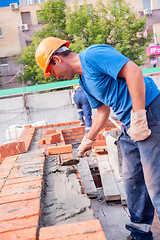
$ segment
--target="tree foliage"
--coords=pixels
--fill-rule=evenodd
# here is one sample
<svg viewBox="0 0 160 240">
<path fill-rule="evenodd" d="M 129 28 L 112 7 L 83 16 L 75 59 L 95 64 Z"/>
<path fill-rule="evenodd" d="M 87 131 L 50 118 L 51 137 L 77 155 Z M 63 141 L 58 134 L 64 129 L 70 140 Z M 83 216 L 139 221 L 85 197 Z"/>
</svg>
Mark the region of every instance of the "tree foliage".
<svg viewBox="0 0 160 240">
<path fill-rule="evenodd" d="M 110 4 L 106 6 L 100 0 L 95 7 L 84 3 L 81 7 L 76 3 L 73 9 L 68 9 L 67 16 L 68 20 L 66 26 L 67 31 L 74 40 L 71 46 L 76 52 L 85 48 L 92 44 L 108 44 L 112 46 L 129 58 L 134 61 L 139 65 L 143 64 L 146 58 L 146 48 L 148 43 L 151 39 L 151 35 L 146 38 L 143 37 L 143 33 L 145 29 L 146 20 L 144 17 L 142 20 L 137 17 L 135 11 L 123 0 L 112 0 Z"/>
<path fill-rule="evenodd" d="M 38 21 L 42 22 L 45 24 L 44 25 L 41 29 L 34 33 L 31 45 L 22 49 L 22 54 L 18 61 L 16 62 L 19 64 L 23 64 L 24 68 L 23 69 L 23 79 L 25 83 L 30 82 L 32 83 L 32 85 L 36 84 L 47 83 L 51 82 L 56 81 L 56 79 L 53 74 L 49 78 L 45 79 L 43 71 L 37 66 L 35 59 L 35 50 L 41 40 L 47 37 L 52 36 L 64 39 L 65 39 L 69 38 L 66 32 L 66 23 L 65 12 L 66 6 L 65 1 L 61 0 L 47 0 L 49 1 L 43 3 L 41 7 L 41 9 L 38 13 Z M 22 77 L 20 76 L 19 78 L 21 82 L 22 81 Z"/>
<path fill-rule="evenodd" d="M 70 49 L 78 53 L 87 47 L 93 44 L 108 44 L 114 47 L 123 54 L 128 57 L 139 65 L 143 64 L 146 58 L 146 48 L 148 43 L 151 39 L 150 35 L 146 38 L 143 37 L 143 33 L 145 29 L 146 19 L 139 19 L 129 5 L 123 0 L 113 0 L 107 5 L 100 1 L 95 4 L 97 5 L 88 4 L 85 2 L 80 6 L 77 1 L 72 7 L 66 7 L 65 1 L 61 0 L 49 0 L 43 4 L 38 16 L 39 21 L 44 22 L 44 27 L 43 27 L 33 35 L 32 44 L 24 49 L 22 55 L 18 61 L 18 63 L 24 64 L 24 82 L 30 81 L 34 84 L 46 83 L 47 82 L 56 81 L 56 80 L 52 73 L 51 78 L 45 79 L 43 72 L 36 64 L 34 56 L 36 47 L 42 39 L 49 36 L 53 36 L 71 41 Z"/>
</svg>

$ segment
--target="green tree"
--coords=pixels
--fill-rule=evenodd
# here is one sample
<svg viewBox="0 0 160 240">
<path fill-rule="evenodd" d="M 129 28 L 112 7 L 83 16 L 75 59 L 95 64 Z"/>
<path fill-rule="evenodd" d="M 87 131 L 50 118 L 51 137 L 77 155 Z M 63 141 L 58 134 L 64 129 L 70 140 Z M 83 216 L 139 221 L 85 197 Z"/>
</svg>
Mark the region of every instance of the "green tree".
<svg viewBox="0 0 160 240">
<path fill-rule="evenodd" d="M 67 17 L 66 29 L 69 35 L 73 40 L 71 47 L 74 51 L 79 52 L 79 50 L 83 50 L 85 48 L 93 44 L 107 43 L 107 38 L 109 35 L 111 30 L 111 26 L 110 22 L 108 18 L 105 17 L 107 16 L 106 5 L 103 10 L 103 11 L 99 12 L 99 6 L 95 7 L 91 4 L 88 5 L 85 1 L 80 7 L 76 1 L 72 9 L 69 6 L 66 13 Z M 99 3 L 99 5 L 101 4 L 101 7 L 103 4 Z"/>
<path fill-rule="evenodd" d="M 64 39 L 68 39 L 68 36 L 65 29 L 66 29 L 66 23 L 65 12 L 66 6 L 65 1 L 61 0 L 47 0 L 49 1 L 43 3 L 41 7 L 41 9 L 38 13 L 38 20 L 44 23 L 44 27 L 42 27 L 39 31 L 35 32 L 32 38 L 32 42 L 31 45 L 22 49 L 22 54 L 16 63 L 21 64 L 24 66 L 23 71 L 23 80 L 25 84 L 29 81 L 33 84 L 31 85 L 45 83 L 56 81 L 56 79 L 53 74 L 49 78 L 45 79 L 43 71 L 37 66 L 35 59 L 35 50 L 40 41 L 44 38 L 49 37 L 47 36 L 52 36 Z M 22 81 L 22 76 L 19 76 L 19 80 Z"/>
<path fill-rule="evenodd" d="M 140 19 L 136 14 L 134 10 L 123 0 L 112 0 L 111 4 L 109 7 L 108 16 L 110 20 L 111 27 L 111 31 L 108 40 L 110 44 L 123 54 L 128 57 L 132 60 L 138 65 L 143 65 L 145 60 L 146 60 L 146 48 L 148 44 L 151 40 L 151 35 L 150 35 L 146 38 L 142 37 L 145 29 L 146 22 L 146 18 Z"/>
<path fill-rule="evenodd" d="M 139 65 L 143 64 L 146 57 L 146 47 L 151 38 L 149 35 L 147 39 L 143 37 L 143 33 L 145 29 L 146 20 L 144 17 L 142 20 L 137 17 L 135 12 L 131 8 L 124 0 L 112 0 L 108 6 L 104 5 L 100 0 L 95 7 L 92 5 L 87 5 L 86 1 L 84 4 L 79 7 L 76 2 L 72 10 L 68 7 L 67 16 L 67 20 L 66 27 L 67 31 L 74 40 L 70 47 L 75 51 L 78 52 L 82 50 L 92 44 L 108 44 L 114 47 L 123 54 L 128 57 L 134 61 Z"/>
</svg>

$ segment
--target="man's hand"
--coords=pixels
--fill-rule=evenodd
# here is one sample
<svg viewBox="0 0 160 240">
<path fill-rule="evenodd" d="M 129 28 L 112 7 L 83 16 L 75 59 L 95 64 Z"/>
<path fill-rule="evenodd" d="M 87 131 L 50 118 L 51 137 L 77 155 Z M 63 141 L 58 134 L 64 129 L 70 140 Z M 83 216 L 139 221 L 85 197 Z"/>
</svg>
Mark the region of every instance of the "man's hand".
<svg viewBox="0 0 160 240">
<path fill-rule="evenodd" d="M 78 148 L 78 157 L 85 157 L 90 155 L 91 153 L 92 146 L 94 142 L 95 141 L 88 138 L 85 136 L 84 136 L 80 145 Z"/>
<path fill-rule="evenodd" d="M 130 127 L 127 132 L 129 136 L 130 136 L 132 140 L 136 142 L 136 141 L 140 141 L 144 140 L 149 137 L 150 133 L 151 135 L 151 131 L 152 130 L 148 129 L 148 125 L 146 115 L 146 110 L 144 109 L 145 110 L 140 110 L 135 112 L 131 111 L 131 120 Z"/>
</svg>

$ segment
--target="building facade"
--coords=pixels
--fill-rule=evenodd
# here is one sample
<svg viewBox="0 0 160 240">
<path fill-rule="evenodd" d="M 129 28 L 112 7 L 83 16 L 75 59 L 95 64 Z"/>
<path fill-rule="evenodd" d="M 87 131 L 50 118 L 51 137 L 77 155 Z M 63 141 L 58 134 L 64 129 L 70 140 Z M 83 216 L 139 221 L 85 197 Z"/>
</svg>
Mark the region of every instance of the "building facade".
<svg viewBox="0 0 160 240">
<path fill-rule="evenodd" d="M 31 38 L 34 31 L 36 31 L 42 27 L 42 23 L 38 23 L 37 17 L 37 13 L 40 9 L 40 4 L 46 0 L 21 0 L 17 1 L 13 0 L 1 0 L 0 7 L 0 77 L 1 89 L 5 89 L 23 86 L 19 84 L 16 77 L 16 73 L 20 71 L 21 66 L 17 66 L 14 62 L 16 61 L 16 56 L 21 54 L 22 48 L 29 45 L 31 42 Z"/>
<path fill-rule="evenodd" d="M 14 87 L 19 87 L 20 85 L 17 81 L 16 77 L 14 78 L 15 74 L 20 70 L 20 66 L 15 65 L 13 59 L 14 58 L 21 53 L 22 48 L 30 44 L 32 35 L 34 31 L 36 31 L 42 27 L 42 23 L 38 23 L 37 16 L 37 12 L 41 9 L 39 4 L 48 0 L 1 0 L 0 3 L 0 75 L 1 89 L 13 88 Z M 160 0 L 126 0 L 127 3 L 131 5 L 133 9 L 137 12 L 138 16 L 141 18 L 145 15 L 147 19 L 146 25 L 146 29 L 144 33 L 144 37 L 147 37 L 148 33 L 152 33 L 153 39 L 146 50 L 146 53 L 148 57 L 148 61 L 145 67 L 160 67 Z M 67 5 L 72 5 L 76 0 L 66 0 Z M 95 3 L 97 0 L 88 0 L 87 3 Z M 104 0 L 104 3 L 108 4 L 112 0 Z M 82 4 L 84 0 L 79 0 L 77 4 Z"/>
</svg>

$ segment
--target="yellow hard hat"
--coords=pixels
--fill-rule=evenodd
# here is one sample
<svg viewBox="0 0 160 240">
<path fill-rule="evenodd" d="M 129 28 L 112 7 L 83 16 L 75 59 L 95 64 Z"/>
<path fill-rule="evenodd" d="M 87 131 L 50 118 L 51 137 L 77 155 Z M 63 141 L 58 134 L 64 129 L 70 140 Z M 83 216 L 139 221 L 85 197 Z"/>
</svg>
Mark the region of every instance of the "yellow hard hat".
<svg viewBox="0 0 160 240">
<path fill-rule="evenodd" d="M 78 90 L 76 89 L 81 88 L 81 86 L 79 84 L 74 86 L 74 90 Z"/>
<path fill-rule="evenodd" d="M 48 78 L 51 74 L 51 73 L 46 71 L 50 61 L 50 59 L 53 53 L 63 45 L 67 45 L 65 46 L 69 47 L 70 43 L 69 41 L 58 39 L 60 38 L 51 37 L 49 37 L 41 41 L 36 50 L 35 55 L 36 62 L 37 64 L 44 72 L 45 77 Z"/>
</svg>

